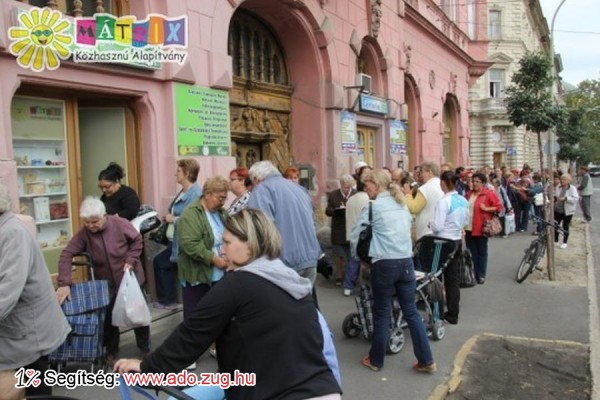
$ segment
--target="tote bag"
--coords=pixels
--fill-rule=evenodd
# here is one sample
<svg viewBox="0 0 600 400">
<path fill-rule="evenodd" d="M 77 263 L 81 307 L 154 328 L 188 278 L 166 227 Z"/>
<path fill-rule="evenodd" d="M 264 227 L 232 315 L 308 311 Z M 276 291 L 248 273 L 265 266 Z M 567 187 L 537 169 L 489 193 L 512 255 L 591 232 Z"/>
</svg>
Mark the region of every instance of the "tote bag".
<svg viewBox="0 0 600 400">
<path fill-rule="evenodd" d="M 360 260 L 367 263 L 371 263 L 371 256 L 370 258 L 369 253 L 372 237 L 372 203 L 369 203 L 369 217 L 368 224 L 364 225 L 363 229 L 360 233 L 356 248 L 356 253 Z"/>
</svg>

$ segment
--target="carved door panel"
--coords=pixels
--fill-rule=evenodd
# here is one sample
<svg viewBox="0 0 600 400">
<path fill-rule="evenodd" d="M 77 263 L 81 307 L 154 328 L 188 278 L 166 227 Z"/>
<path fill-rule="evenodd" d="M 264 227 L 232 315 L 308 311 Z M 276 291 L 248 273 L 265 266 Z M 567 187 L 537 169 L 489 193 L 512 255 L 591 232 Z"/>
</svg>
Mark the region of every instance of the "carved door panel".
<svg viewBox="0 0 600 400">
<path fill-rule="evenodd" d="M 289 84 L 285 57 L 278 40 L 273 34 L 271 29 L 251 14 L 238 9 L 234 14 L 230 26 L 228 42 L 228 53 L 232 58 L 234 77 L 230 97 L 231 140 L 238 149 L 232 151 L 232 155 L 242 157 L 237 161 L 240 166 L 249 161 L 243 159 L 246 146 L 252 145 L 257 154 L 258 159 L 269 160 L 282 171 L 292 162 L 289 134 L 291 130 L 290 121 L 292 88 Z"/>
<path fill-rule="evenodd" d="M 255 162 L 262 160 L 261 150 L 261 146 L 257 144 L 247 143 L 236 143 L 236 163 L 238 167 L 245 167 L 249 169 Z"/>
</svg>

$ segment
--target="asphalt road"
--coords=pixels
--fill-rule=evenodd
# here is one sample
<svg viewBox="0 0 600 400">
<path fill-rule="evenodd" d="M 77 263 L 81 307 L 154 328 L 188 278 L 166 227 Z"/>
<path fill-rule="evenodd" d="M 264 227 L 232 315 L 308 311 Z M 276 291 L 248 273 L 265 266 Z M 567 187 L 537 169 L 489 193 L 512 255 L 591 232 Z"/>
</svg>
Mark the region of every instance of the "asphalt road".
<svg viewBox="0 0 600 400">
<path fill-rule="evenodd" d="M 418 374 L 412 371 L 414 357 L 408 331 L 406 345 L 399 354 L 386 357 L 385 366 L 380 372 L 373 372 L 361 366 L 360 359 L 368 352 L 369 343 L 360 337 L 349 339 L 343 335 L 341 328 L 344 317 L 355 310 L 354 298 L 342 296 L 342 289 L 319 277 L 317 284 L 320 304 L 334 335 L 341 368 L 345 399 L 427 399 L 436 386 L 446 381 L 451 373 L 455 355 L 464 343 L 474 335 L 486 332 L 502 335 L 574 341 L 587 344 L 589 337 L 587 288 L 562 286 L 517 284 L 514 280 L 515 271 L 525 249 L 532 238 L 529 233 L 517 233 L 506 239 L 496 238 L 490 240 L 488 276 L 485 284 L 461 291 L 461 310 L 459 324 L 455 326 L 447 325 L 444 340 L 431 342 L 438 368 L 434 375 Z M 105 388 L 90 387 L 71 390 L 56 388 L 54 394 L 64 394 L 83 399 L 118 399 L 117 391 L 109 393 Z M 153 347 L 157 346 L 181 319 L 181 313 L 153 323 L 152 336 Z M 591 231 L 595 231 L 600 220 L 600 178 L 594 178 L 594 183 L 597 188 L 592 198 L 594 219 Z M 136 356 L 135 342 L 132 332 L 122 334 L 121 356 L 127 357 Z M 216 371 L 216 361 L 204 354 L 198 362 L 198 371 Z M 600 260 L 600 237 L 592 235 L 592 244 L 596 260 Z M 596 278 L 600 285 L 600 268 L 596 261 Z"/>
</svg>

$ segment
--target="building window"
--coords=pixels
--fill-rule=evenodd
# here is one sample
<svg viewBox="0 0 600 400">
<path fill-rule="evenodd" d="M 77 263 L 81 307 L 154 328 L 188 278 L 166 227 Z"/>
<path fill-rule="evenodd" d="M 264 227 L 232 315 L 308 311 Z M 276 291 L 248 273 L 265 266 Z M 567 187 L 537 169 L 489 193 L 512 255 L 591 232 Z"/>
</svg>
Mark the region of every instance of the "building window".
<svg viewBox="0 0 600 400">
<path fill-rule="evenodd" d="M 230 25 L 228 44 L 228 54 L 232 57 L 234 76 L 249 80 L 274 84 L 288 85 L 288 75 L 282 50 L 274 35 L 268 28 L 255 18 L 241 12 L 235 14 Z"/>
<path fill-rule="evenodd" d="M 502 97 L 503 85 L 503 79 L 504 71 L 500 69 L 489 69 L 489 93 L 490 97 L 495 98 Z"/>
<path fill-rule="evenodd" d="M 376 136 L 376 130 L 372 128 L 362 127 L 358 126 L 357 129 L 357 154 L 359 157 L 359 159 L 365 162 L 371 166 L 375 166 L 376 164 L 375 154 L 376 150 L 375 144 Z"/>
<path fill-rule="evenodd" d="M 66 15 L 77 17 L 88 16 L 92 16 L 96 13 L 107 13 L 119 16 L 129 15 L 129 0 L 84 0 L 80 1 L 70 0 L 62 1 L 40 0 L 26 0 L 22 2 L 41 8 L 46 7 L 57 10 Z"/>
<path fill-rule="evenodd" d="M 501 40 L 501 12 L 496 10 L 490 10 L 489 13 L 489 40 Z"/>
<path fill-rule="evenodd" d="M 468 12 L 468 34 L 470 39 L 475 40 L 476 38 L 476 22 L 475 17 L 476 13 L 475 0 L 469 0 L 467 12 Z"/>
</svg>

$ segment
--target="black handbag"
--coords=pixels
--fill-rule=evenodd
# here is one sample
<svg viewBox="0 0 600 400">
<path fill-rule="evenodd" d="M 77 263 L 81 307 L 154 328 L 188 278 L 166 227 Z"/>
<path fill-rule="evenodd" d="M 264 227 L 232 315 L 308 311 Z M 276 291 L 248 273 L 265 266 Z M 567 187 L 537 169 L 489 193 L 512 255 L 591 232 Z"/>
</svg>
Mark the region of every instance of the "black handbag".
<svg viewBox="0 0 600 400">
<path fill-rule="evenodd" d="M 167 231 L 170 223 L 164 220 L 162 220 L 158 228 L 150 234 L 150 239 L 159 244 L 168 245 L 169 239 L 167 235 Z M 172 213 L 172 209 L 175 202 L 180 195 L 182 191 L 180 191 L 175 197 L 169 206 L 167 210 Z"/>
<path fill-rule="evenodd" d="M 356 253 L 360 260 L 367 263 L 371 263 L 371 256 L 370 258 L 369 253 L 372 237 L 372 204 L 370 201 L 369 206 L 369 215 L 368 224 L 363 224 L 364 229 L 360 232 L 356 248 Z"/>
<path fill-rule="evenodd" d="M 462 288 L 468 288 L 472 287 L 476 285 L 476 280 L 474 270 L 474 266 L 471 253 L 467 248 L 463 245 L 458 257 L 459 279 L 459 286 Z"/>
<path fill-rule="evenodd" d="M 169 241 L 167 237 L 167 231 L 169 224 L 169 223 L 165 221 L 161 221 L 161 223 L 159 227 L 154 231 L 150 234 L 150 239 L 159 244 L 166 245 L 167 245 Z"/>
</svg>

